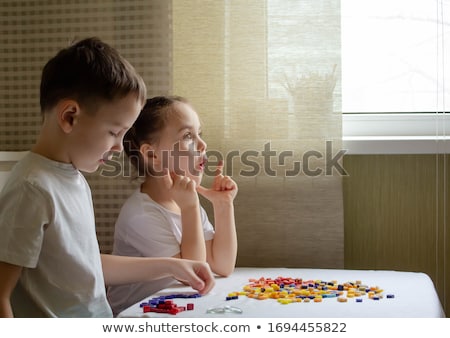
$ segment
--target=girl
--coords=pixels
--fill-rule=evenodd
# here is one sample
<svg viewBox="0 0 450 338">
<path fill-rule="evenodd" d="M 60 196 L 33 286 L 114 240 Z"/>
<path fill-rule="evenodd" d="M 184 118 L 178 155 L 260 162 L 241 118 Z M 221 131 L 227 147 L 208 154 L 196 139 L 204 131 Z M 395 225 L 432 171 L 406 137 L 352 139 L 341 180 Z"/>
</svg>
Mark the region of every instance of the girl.
<svg viewBox="0 0 450 338">
<path fill-rule="evenodd" d="M 222 163 L 218 165 L 211 189 L 200 186 L 206 162 L 206 145 L 201 136 L 201 124 L 196 112 L 186 99 L 179 97 L 155 97 L 148 100 L 135 123 L 124 137 L 124 150 L 140 176 L 144 176 L 144 181 L 125 203 L 122 208 L 115 226 L 114 254 L 121 255 L 152 257 L 172 257 L 204 261 L 208 262 L 213 272 L 222 276 L 227 276 L 233 272 L 237 253 L 237 243 L 233 202 L 238 190 L 236 183 L 229 177 L 222 174 Z M 167 278 L 151 283 L 116 286 L 108 290 L 108 297 L 115 314 L 157 291 L 170 285 L 176 280 Z M 199 204 L 198 192 L 213 204 L 215 227 L 211 225 L 204 210 Z"/>
</svg>

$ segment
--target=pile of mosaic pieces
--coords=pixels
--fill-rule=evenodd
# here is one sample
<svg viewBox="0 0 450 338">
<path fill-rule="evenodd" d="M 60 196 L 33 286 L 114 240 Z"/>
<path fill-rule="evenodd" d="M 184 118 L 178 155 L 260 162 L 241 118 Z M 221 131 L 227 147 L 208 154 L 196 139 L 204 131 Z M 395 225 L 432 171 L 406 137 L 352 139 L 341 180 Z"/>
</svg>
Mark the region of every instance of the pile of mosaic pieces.
<svg viewBox="0 0 450 338">
<path fill-rule="evenodd" d="M 151 312 L 162 313 L 166 313 L 170 314 L 175 315 L 180 312 L 185 311 L 189 311 L 194 309 L 194 303 L 189 303 L 185 306 L 179 306 L 173 302 L 173 298 L 184 298 L 182 299 L 191 298 L 197 298 L 202 296 L 197 293 L 194 294 L 174 294 L 162 296 L 155 297 L 146 302 L 139 303 L 144 313 Z"/>
<path fill-rule="evenodd" d="M 303 280 L 299 278 L 294 278 L 278 277 L 274 279 L 262 277 L 258 279 L 249 279 L 249 283 L 243 287 L 243 291 L 232 292 L 227 295 L 226 300 L 236 299 L 240 296 L 261 300 L 270 299 L 276 299 L 279 303 L 284 304 L 303 302 L 320 302 L 324 299 L 329 298 L 335 298 L 339 302 L 347 302 L 349 298 L 354 298 L 358 302 L 362 302 L 364 297 L 373 300 L 379 300 L 383 298 L 383 290 L 376 286 L 370 286 L 364 285 L 361 281 L 347 282 L 341 284 L 334 280 L 329 282 L 321 280 Z M 388 294 L 385 298 L 394 298 L 394 294 Z"/>
</svg>

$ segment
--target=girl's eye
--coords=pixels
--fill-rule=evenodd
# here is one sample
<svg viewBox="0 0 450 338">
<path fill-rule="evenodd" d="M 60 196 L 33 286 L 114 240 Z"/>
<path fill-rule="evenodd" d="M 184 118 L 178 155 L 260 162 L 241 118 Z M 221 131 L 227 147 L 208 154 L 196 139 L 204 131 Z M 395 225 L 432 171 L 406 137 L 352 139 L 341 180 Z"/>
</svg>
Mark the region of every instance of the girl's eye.
<svg viewBox="0 0 450 338">
<path fill-rule="evenodd" d="M 109 132 L 111 136 L 118 137 L 119 134 L 115 133 L 111 131 Z"/>
<path fill-rule="evenodd" d="M 193 138 L 193 137 L 192 133 L 188 132 L 190 133 L 186 133 L 183 137 L 183 139 L 188 140 L 192 140 Z"/>
</svg>

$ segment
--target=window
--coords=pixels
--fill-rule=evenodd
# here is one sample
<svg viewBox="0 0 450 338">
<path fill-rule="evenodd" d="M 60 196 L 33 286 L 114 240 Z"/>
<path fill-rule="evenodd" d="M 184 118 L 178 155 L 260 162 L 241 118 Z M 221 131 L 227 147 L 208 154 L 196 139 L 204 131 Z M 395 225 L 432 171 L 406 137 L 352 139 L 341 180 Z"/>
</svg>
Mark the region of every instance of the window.
<svg viewBox="0 0 450 338">
<path fill-rule="evenodd" d="M 450 0 L 341 0 L 342 58 L 342 99 L 344 147 L 348 148 L 350 153 L 381 153 L 450 153 L 450 143 L 447 135 L 450 128 L 449 108 L 450 98 Z"/>
<path fill-rule="evenodd" d="M 337 80 L 334 95 L 334 111 L 342 112 L 344 146 L 354 153 L 449 152 L 446 131 L 450 130 L 450 116 L 445 113 L 450 103 L 450 0 L 342 0 L 338 1 L 322 0 L 311 2 L 284 0 L 267 0 L 268 40 L 268 94 L 270 98 L 289 97 L 286 88 L 294 73 L 294 80 L 314 77 L 324 78 L 331 74 L 333 64 L 337 64 Z"/>
<path fill-rule="evenodd" d="M 450 0 L 341 0 L 342 58 L 342 112 L 347 113 L 416 113 L 445 111 L 445 102 L 450 102 Z"/>
</svg>

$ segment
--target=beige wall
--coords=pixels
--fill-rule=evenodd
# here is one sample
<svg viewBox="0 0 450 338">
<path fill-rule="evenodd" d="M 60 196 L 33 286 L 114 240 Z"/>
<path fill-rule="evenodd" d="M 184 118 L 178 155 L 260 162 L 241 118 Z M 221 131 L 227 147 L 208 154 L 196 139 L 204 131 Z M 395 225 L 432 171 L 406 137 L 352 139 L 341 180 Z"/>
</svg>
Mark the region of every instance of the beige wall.
<svg viewBox="0 0 450 338">
<path fill-rule="evenodd" d="M 344 178 L 345 269 L 380 269 L 423 272 L 428 274 L 433 280 L 448 317 L 450 310 L 450 265 L 449 254 L 450 232 L 448 211 L 450 206 L 450 192 L 448 180 L 450 176 L 450 159 L 447 155 L 361 155 L 345 156 L 344 165 L 350 176 Z M 420 297 L 420 289 L 416 296 Z"/>
</svg>

